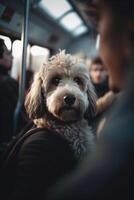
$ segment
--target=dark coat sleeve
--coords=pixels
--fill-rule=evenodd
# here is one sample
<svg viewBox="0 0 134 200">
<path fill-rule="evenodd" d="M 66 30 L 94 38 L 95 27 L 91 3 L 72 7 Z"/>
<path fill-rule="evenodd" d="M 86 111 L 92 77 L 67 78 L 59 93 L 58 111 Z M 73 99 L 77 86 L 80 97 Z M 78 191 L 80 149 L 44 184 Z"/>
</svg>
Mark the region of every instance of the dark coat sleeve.
<svg viewBox="0 0 134 200">
<path fill-rule="evenodd" d="M 7 142 L 11 140 L 13 132 L 13 119 L 15 108 L 17 103 L 18 95 L 18 86 L 17 82 L 13 79 L 9 77 L 4 77 L 6 78 L 1 78 L 0 83 L 0 118 L 0 138 L 1 142 Z"/>
<path fill-rule="evenodd" d="M 27 200 L 34 199 L 42 199 L 42 194 L 44 195 L 49 187 L 54 184 L 57 180 L 71 170 L 75 165 L 75 160 L 72 152 L 69 147 L 67 142 L 63 140 L 60 136 L 53 134 L 55 133 L 50 133 L 42 131 L 41 131 L 29 137 L 25 143 L 23 145 L 19 154 L 16 175 L 15 185 L 14 190 L 13 199 L 19 199 L 19 200 L 23 199 Z"/>
</svg>

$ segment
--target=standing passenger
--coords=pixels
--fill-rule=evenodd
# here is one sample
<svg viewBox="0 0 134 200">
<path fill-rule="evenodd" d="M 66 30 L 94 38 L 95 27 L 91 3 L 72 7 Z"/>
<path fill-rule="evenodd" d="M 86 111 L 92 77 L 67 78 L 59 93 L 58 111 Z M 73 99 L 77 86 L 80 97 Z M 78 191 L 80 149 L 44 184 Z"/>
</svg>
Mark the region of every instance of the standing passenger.
<svg viewBox="0 0 134 200">
<path fill-rule="evenodd" d="M 13 133 L 13 121 L 14 111 L 16 106 L 18 95 L 18 86 L 17 81 L 10 77 L 9 73 L 11 69 L 12 65 L 12 60 L 13 58 L 11 53 L 7 48 L 5 44 L 3 39 L 0 39 L 0 143 L 6 143 L 10 141 L 12 137 Z"/>
<path fill-rule="evenodd" d="M 105 93 L 109 91 L 108 82 L 108 74 L 107 70 L 102 61 L 100 57 L 95 57 L 91 62 L 89 70 L 90 72 L 91 79 L 96 91 L 98 98 L 103 96 Z"/>
<path fill-rule="evenodd" d="M 13 123 L 14 113 L 16 106 L 18 98 L 18 84 L 16 80 L 11 77 L 10 77 L 9 73 L 12 67 L 12 61 L 13 57 L 11 53 L 7 48 L 5 44 L 3 39 L 0 39 L 0 146 L 3 147 L 3 145 L 7 144 L 12 138 L 13 136 Z M 21 131 L 21 128 L 25 125 L 27 121 L 22 113 L 22 116 L 20 120 L 19 128 Z"/>
</svg>

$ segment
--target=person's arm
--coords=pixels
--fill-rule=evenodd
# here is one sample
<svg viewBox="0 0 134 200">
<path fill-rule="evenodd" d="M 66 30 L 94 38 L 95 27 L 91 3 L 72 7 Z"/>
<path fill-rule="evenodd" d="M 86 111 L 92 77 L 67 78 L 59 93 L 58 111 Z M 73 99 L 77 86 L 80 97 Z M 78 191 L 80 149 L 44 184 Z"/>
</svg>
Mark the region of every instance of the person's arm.
<svg viewBox="0 0 134 200">
<path fill-rule="evenodd" d="M 7 78 L 7 83 L 4 81 L 0 81 L 0 89 L 1 93 L 0 96 L 0 127 L 0 142 L 5 143 L 10 141 L 12 137 L 13 133 L 13 121 L 14 111 L 16 106 L 17 100 L 16 94 L 13 92 L 12 88 L 12 84 L 9 83 Z"/>
<path fill-rule="evenodd" d="M 106 110 L 112 103 L 115 98 L 115 94 L 111 91 L 108 92 L 103 96 L 98 99 L 96 103 L 97 105 L 97 113 L 100 113 Z"/>
</svg>

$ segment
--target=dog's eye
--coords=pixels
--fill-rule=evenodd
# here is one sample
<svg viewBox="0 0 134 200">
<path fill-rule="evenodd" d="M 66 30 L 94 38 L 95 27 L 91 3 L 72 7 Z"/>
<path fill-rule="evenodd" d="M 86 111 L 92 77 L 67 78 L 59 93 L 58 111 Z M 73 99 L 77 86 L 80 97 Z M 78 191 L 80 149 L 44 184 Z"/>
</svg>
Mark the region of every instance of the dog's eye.
<svg viewBox="0 0 134 200">
<path fill-rule="evenodd" d="M 52 84 L 56 86 L 60 83 L 61 79 L 60 77 L 54 77 L 52 80 Z"/>
<path fill-rule="evenodd" d="M 81 79 L 79 77 L 75 77 L 74 79 L 74 83 L 75 82 L 79 85 L 83 84 L 82 83 Z"/>
</svg>

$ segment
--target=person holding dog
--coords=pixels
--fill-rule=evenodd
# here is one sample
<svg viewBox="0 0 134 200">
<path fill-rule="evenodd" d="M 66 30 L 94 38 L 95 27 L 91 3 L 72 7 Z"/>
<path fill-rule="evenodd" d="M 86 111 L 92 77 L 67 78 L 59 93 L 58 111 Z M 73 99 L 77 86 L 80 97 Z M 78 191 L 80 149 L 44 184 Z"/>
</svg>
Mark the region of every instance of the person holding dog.
<svg viewBox="0 0 134 200">
<path fill-rule="evenodd" d="M 82 165 L 79 166 L 77 170 L 73 171 L 69 178 L 64 179 L 49 192 L 47 200 L 75 200 L 73 199 L 82 200 L 96 200 L 100 199 L 107 200 L 134 199 L 133 184 L 134 186 L 134 109 L 134 105 L 133 101 L 134 97 L 134 89 L 133 91 L 134 80 L 134 23 L 133 0 L 96 0 L 92 1 L 81 1 L 82 5 L 82 10 L 85 6 L 85 10 L 90 20 L 91 18 L 97 26 L 100 34 L 100 51 L 101 57 L 104 63 L 108 68 L 110 88 L 116 93 L 118 93 L 118 97 L 116 103 L 111 112 L 111 116 L 102 132 L 101 132 L 98 143 L 96 148 L 96 152 L 89 156 Z M 90 11 L 92 15 L 90 19 Z"/>
<path fill-rule="evenodd" d="M 91 126 L 88 125 L 96 113 L 96 95 L 89 76 L 87 66 L 75 57 L 70 54 L 67 54 L 64 49 L 49 59 L 46 63 L 42 65 L 38 72 L 35 74 L 34 79 L 28 94 L 27 93 L 25 104 L 26 110 L 34 125 L 29 131 L 20 136 L 10 150 L 10 153 L 3 165 L 2 175 L 2 192 L 5 200 L 31 200 L 41 200 L 51 186 L 56 183 L 59 179 L 73 170 L 79 162 L 83 160 L 88 153 L 94 151 L 95 145 L 95 138 Z M 77 71 L 79 71 L 79 76 L 77 75 Z"/>
</svg>

